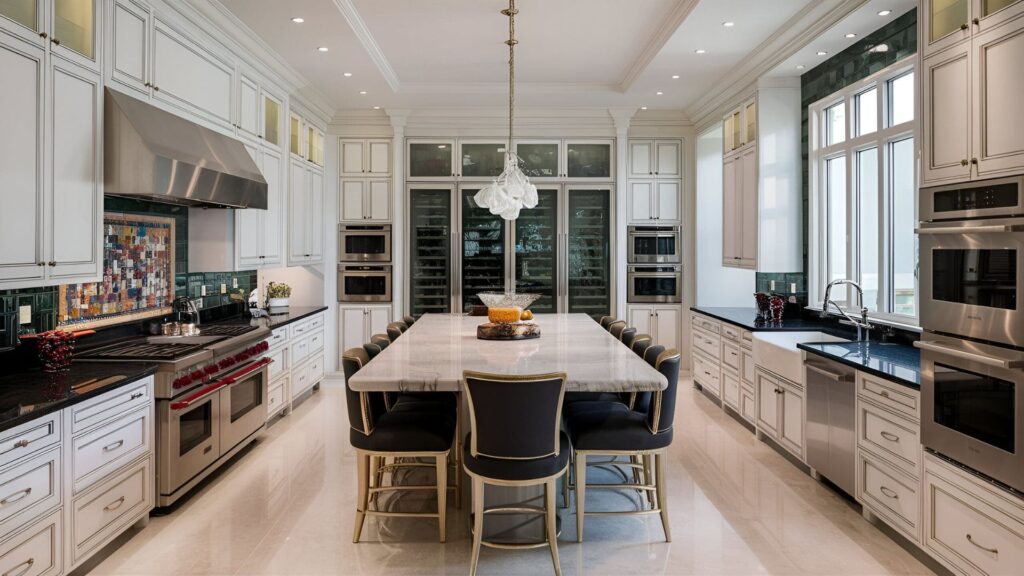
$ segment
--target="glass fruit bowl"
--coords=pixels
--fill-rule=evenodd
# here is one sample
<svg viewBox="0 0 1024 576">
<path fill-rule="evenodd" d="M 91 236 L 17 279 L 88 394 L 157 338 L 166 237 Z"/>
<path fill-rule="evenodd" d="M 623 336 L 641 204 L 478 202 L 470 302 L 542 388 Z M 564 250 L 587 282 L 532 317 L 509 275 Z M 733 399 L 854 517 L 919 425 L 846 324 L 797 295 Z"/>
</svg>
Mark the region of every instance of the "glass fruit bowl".
<svg viewBox="0 0 1024 576">
<path fill-rule="evenodd" d="M 525 310 L 541 296 L 540 294 L 530 293 L 502 292 L 482 292 L 477 294 L 478 298 L 489 308 L 509 308 L 516 307 Z"/>
</svg>

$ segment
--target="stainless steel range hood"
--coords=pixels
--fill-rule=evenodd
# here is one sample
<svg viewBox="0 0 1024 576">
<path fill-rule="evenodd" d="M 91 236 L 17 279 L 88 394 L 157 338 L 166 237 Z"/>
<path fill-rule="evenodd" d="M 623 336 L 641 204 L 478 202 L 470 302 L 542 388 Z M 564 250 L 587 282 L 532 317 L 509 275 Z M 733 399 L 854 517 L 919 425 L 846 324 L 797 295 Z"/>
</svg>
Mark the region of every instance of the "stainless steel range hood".
<svg viewBox="0 0 1024 576">
<path fill-rule="evenodd" d="M 105 95 L 104 173 L 106 194 L 181 205 L 227 208 L 267 208 L 267 182 L 240 141 L 206 128 L 129 96 L 107 89 Z"/>
</svg>

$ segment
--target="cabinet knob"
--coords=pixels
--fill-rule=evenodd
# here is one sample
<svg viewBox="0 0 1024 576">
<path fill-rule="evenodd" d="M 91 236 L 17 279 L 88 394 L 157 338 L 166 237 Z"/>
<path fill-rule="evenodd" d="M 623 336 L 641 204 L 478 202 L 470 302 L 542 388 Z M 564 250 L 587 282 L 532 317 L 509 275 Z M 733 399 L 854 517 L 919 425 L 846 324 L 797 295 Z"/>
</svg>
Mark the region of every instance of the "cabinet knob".
<svg viewBox="0 0 1024 576">
<path fill-rule="evenodd" d="M 963 23 L 960 27 L 961 30 L 964 31 L 968 30 L 969 26 L 967 23 Z"/>
<path fill-rule="evenodd" d="M 972 158 L 971 160 L 971 164 L 974 165 L 978 165 L 978 163 L 979 163 L 977 158 Z"/>
<path fill-rule="evenodd" d="M 41 261 L 39 262 L 37 262 L 37 266 L 45 266 L 46 263 Z"/>
<path fill-rule="evenodd" d="M 973 17 L 972 23 L 976 26 L 980 26 L 980 22 L 979 18 L 975 17 L 974 19 Z"/>
<path fill-rule="evenodd" d="M 48 36 L 49 35 L 45 32 L 39 32 L 39 36 L 44 39 L 46 39 Z"/>
<path fill-rule="evenodd" d="M 56 261 L 52 261 L 48 262 L 48 264 L 49 266 L 54 267 L 58 264 L 57 263 Z"/>
<path fill-rule="evenodd" d="M 158 86 L 154 85 L 152 87 L 154 91 L 158 91 L 161 89 Z"/>
<path fill-rule="evenodd" d="M 967 166 L 969 163 L 970 162 L 966 159 L 962 159 L 960 163 L 961 163 L 962 166 Z"/>
<path fill-rule="evenodd" d="M 51 41 L 54 45 L 60 45 L 60 40 L 57 38 L 52 38 Z"/>
</svg>

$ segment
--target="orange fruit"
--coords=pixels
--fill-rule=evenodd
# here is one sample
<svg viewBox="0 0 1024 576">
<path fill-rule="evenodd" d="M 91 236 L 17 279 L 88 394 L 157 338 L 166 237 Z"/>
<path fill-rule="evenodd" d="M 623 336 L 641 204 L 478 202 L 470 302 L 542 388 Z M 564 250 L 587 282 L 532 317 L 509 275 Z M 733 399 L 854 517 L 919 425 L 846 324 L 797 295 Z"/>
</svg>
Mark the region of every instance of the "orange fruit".
<svg viewBox="0 0 1024 576">
<path fill-rule="evenodd" d="M 533 312 L 529 310 L 524 310 L 521 315 L 521 320 L 533 320 L 534 316 Z"/>
</svg>

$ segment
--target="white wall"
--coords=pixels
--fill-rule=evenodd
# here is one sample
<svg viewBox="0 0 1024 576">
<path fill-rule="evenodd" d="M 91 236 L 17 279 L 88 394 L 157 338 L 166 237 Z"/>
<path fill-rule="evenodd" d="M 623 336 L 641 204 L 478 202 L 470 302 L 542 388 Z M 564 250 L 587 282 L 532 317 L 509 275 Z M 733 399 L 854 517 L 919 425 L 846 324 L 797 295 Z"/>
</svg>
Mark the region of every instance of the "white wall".
<svg viewBox="0 0 1024 576">
<path fill-rule="evenodd" d="M 754 271 L 722 267 L 723 206 L 722 155 L 723 139 L 721 122 L 698 136 L 696 147 L 696 198 L 695 217 L 696 273 L 696 305 L 705 307 L 728 306 L 753 306 L 753 295 L 756 283 Z"/>
</svg>

